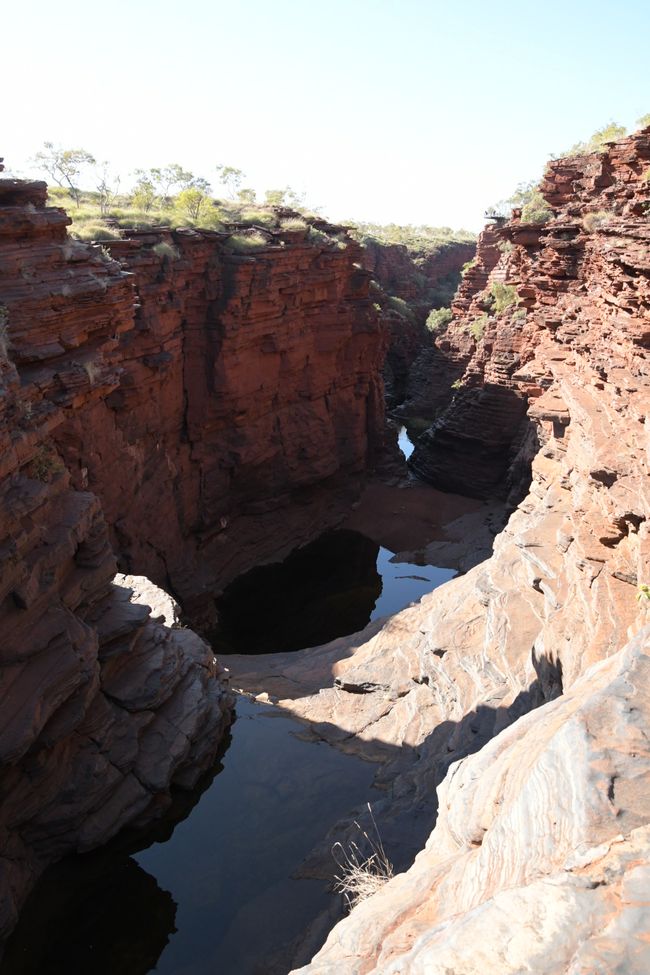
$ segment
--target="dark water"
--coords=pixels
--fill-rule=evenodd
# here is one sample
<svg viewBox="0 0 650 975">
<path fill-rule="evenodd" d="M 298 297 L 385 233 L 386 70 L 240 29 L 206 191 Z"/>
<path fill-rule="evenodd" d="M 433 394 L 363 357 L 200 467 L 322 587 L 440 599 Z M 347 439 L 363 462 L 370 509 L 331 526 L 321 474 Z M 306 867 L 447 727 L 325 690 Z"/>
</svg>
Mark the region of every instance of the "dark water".
<svg viewBox="0 0 650 975">
<path fill-rule="evenodd" d="M 209 635 L 217 653 L 257 653 L 295 650 L 318 645 L 360 630 L 372 620 L 397 612 L 454 576 L 456 570 L 394 561 L 394 554 L 358 532 L 348 530 L 329 531 L 315 541 L 291 553 L 283 562 L 256 568 L 233 582 L 216 602 L 220 625 Z"/>
<path fill-rule="evenodd" d="M 295 736 L 302 727 L 273 708 L 239 699 L 231 742 L 214 776 L 202 793 L 180 794 L 175 815 L 158 828 L 156 838 L 126 838 L 92 854 L 71 858 L 48 871 L 28 903 L 0 967 L 3 975 L 143 975 L 154 970 L 161 975 L 268 975 L 288 972 L 293 960 L 287 945 L 304 933 L 315 918 L 338 901 L 323 881 L 291 879 L 291 874 L 337 819 L 370 797 L 374 766 L 319 743 L 303 741 Z M 317 942 L 310 947 L 310 956 L 321 946 Z"/>
</svg>

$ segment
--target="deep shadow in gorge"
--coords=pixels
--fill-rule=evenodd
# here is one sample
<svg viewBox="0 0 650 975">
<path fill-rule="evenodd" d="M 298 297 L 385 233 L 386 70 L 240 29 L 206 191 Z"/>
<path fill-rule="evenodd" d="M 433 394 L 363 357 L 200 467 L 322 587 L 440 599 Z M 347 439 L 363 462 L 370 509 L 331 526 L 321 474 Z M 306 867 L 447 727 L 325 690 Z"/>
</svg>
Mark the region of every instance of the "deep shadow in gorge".
<svg viewBox="0 0 650 975">
<path fill-rule="evenodd" d="M 165 843 L 200 804 L 223 767 L 227 745 L 221 750 L 221 760 L 191 793 L 175 792 L 174 804 L 154 827 L 141 832 L 127 830 L 103 849 L 63 861 L 45 874 L 26 906 L 18 926 L 8 944 L 2 968 L 3 975 L 34 975 L 92 971 L 94 975 L 145 975 L 152 970 L 176 971 L 163 960 L 165 949 L 177 932 L 182 944 L 184 925 L 192 929 L 193 957 L 182 960 L 198 975 L 208 972 L 211 960 L 221 959 L 225 973 L 283 975 L 292 967 L 305 963 L 317 951 L 332 926 L 342 915 L 342 904 L 330 893 L 300 935 L 289 939 L 277 924 L 269 926 L 259 912 L 269 880 L 265 874 L 266 862 L 261 862 L 254 883 L 255 914 L 256 939 L 245 937 L 251 907 L 236 898 L 252 896 L 234 877 L 213 875 L 210 845 L 201 849 L 200 857 L 182 861 L 182 868 L 200 892 L 200 917 L 210 915 L 216 920 L 234 910 L 244 928 L 231 930 L 226 938 L 219 924 L 197 923 L 177 908 L 173 882 L 169 891 L 156 875 L 155 867 L 147 870 L 133 858 L 159 843 L 158 854 L 165 856 Z M 562 692 L 561 665 L 544 656 L 533 660 L 538 678 L 506 708 L 480 707 L 457 722 L 442 722 L 418 748 L 385 746 L 386 765 L 402 775 L 399 800 L 368 795 L 387 851 L 398 873 L 408 868 L 434 826 L 437 812 L 435 790 L 451 764 L 480 749 L 489 739 L 519 717 Z M 333 841 L 359 835 L 342 821 L 312 855 L 295 867 L 295 873 L 330 880 L 336 867 L 328 852 Z M 318 778 L 320 757 L 336 759 L 338 752 L 325 744 L 302 744 L 310 754 L 311 776 Z M 290 838 L 275 833 L 263 838 L 270 851 Z M 257 795 L 255 815 L 264 818 L 264 793 Z M 366 829 L 369 825 L 364 807 L 352 815 Z M 418 763 L 427 763 L 426 776 L 418 778 Z M 241 725 L 236 721 L 232 734 L 235 741 Z M 366 743 L 358 742 L 360 756 Z M 306 881 L 293 881 L 298 889 Z"/>
<path fill-rule="evenodd" d="M 73 972 L 91 972 L 95 975 L 114 975 L 119 972 L 143 975 L 153 970 L 176 928 L 177 905 L 171 893 L 160 886 L 154 877 L 141 867 L 132 855 L 155 843 L 163 843 L 171 837 L 177 825 L 187 819 L 223 768 L 222 760 L 232 741 L 230 729 L 222 739 L 216 764 L 203 775 L 193 790 L 173 789 L 170 805 L 158 820 L 145 829 L 126 828 L 106 845 L 88 853 L 68 857 L 46 870 L 24 906 L 15 930 L 6 945 L 0 970 L 15 975 L 33 975 L 46 972 L 50 975 L 68 975 Z"/>
<path fill-rule="evenodd" d="M 219 625 L 207 634 L 216 653 L 246 652 L 251 648 L 258 652 L 294 650 L 327 642 L 339 636 L 363 629 L 382 590 L 382 580 L 376 568 L 379 546 L 358 532 L 337 531 L 327 533 L 315 541 L 295 551 L 282 563 L 258 567 L 235 580 L 217 601 Z"/>
<path fill-rule="evenodd" d="M 504 497 L 512 494 L 515 502 L 524 497 L 530 484 L 532 459 L 538 447 L 532 423 L 526 417 L 527 402 L 525 398 L 511 389 L 493 384 L 487 384 L 479 388 L 459 389 L 452 403 L 419 438 L 408 465 L 416 475 L 444 491 L 456 492 L 479 498 Z"/>
</svg>

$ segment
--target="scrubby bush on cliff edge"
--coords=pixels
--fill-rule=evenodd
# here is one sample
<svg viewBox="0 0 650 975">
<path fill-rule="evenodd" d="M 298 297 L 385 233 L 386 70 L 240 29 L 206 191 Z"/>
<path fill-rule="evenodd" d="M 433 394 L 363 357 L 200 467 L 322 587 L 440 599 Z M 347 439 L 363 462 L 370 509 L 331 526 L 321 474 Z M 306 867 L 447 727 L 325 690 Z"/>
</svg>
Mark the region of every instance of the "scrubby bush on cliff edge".
<svg viewBox="0 0 650 975">
<path fill-rule="evenodd" d="M 441 330 L 452 320 L 453 316 L 451 310 L 447 307 L 440 307 L 442 308 L 432 309 L 429 314 L 426 321 L 426 326 L 428 330 L 434 333 Z"/>
</svg>

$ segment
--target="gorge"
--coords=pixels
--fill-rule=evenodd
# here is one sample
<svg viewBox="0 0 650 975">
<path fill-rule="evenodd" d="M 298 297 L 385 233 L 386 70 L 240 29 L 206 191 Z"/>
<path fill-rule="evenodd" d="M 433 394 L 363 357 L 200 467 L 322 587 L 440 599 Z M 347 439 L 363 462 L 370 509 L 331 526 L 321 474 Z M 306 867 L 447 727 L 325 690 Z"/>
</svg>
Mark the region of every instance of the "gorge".
<svg viewBox="0 0 650 975">
<path fill-rule="evenodd" d="M 430 342 L 416 327 L 407 341 L 370 276 L 397 258 L 362 247 L 345 230 L 318 220 L 318 232 L 273 230 L 254 255 L 232 252 L 228 233 L 188 230 L 137 231 L 99 247 L 70 240 L 64 211 L 47 206 L 45 184 L 0 179 L 0 304 L 2 311 L 2 685 L 6 704 L 0 728 L 0 936 L 8 937 L 37 878 L 49 864 L 115 840 L 128 862 L 127 834 L 173 822 L 178 799 L 214 773 L 238 690 L 242 719 L 269 708 L 268 725 L 298 730 L 302 746 L 332 754 L 332 776 L 351 781 L 300 850 L 302 878 L 331 878 L 331 846 L 353 840 L 371 805 L 397 875 L 340 921 L 333 912 L 276 964 L 312 973 L 638 972 L 648 971 L 650 845 L 648 457 L 650 291 L 650 127 L 599 151 L 552 161 L 540 186 L 549 212 L 543 222 L 523 222 L 520 210 L 486 228 L 452 303 L 453 321 Z M 358 533 L 410 563 L 461 572 L 413 605 L 320 645 L 269 653 L 215 654 L 204 638 L 216 624 L 218 595 L 250 569 L 285 557 L 332 527 Z M 407 463 L 417 480 L 407 480 L 384 415 L 382 369 L 390 345 L 394 416 L 428 421 Z M 137 971 L 150 971 L 174 923 L 162 898 L 160 943 Z M 466 245 L 443 272 L 457 271 L 469 259 Z M 255 764 L 255 736 L 241 761 Z M 244 599 L 256 612 L 254 587 Z"/>
</svg>

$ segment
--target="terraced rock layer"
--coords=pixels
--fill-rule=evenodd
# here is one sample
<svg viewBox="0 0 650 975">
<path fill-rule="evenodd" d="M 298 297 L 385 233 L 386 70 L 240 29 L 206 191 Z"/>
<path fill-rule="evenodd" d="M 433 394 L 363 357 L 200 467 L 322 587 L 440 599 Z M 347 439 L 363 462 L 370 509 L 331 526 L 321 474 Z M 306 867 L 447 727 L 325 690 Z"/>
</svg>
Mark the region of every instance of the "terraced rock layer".
<svg viewBox="0 0 650 975">
<path fill-rule="evenodd" d="M 123 825 L 155 817 L 168 803 L 170 786 L 191 786 L 215 756 L 233 701 L 212 651 L 195 633 L 180 627 L 174 601 L 141 576 L 116 576 L 116 569 L 145 574 L 177 595 L 196 619 L 210 617 L 213 591 L 235 574 L 310 537 L 336 516 L 380 447 L 383 435 L 381 364 L 385 343 L 368 295 L 369 275 L 355 264 L 359 246 L 341 236 L 314 245 L 303 232 L 269 236 L 269 246 L 249 257 L 230 252 L 222 235 L 188 232 L 140 234 L 104 249 L 68 239 L 63 210 L 46 207 L 46 184 L 0 180 L 0 597 L 2 717 L 0 723 L 0 937 L 8 931 L 31 884 L 44 865 L 70 851 L 88 849 L 105 841 Z"/>
</svg>

